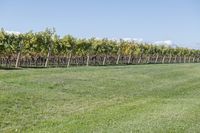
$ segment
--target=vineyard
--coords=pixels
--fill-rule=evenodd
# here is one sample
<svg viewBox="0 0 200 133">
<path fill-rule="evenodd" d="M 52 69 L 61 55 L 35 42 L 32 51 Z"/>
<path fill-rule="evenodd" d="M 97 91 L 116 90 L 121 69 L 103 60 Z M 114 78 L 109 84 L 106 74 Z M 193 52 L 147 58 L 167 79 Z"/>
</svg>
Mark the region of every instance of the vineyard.
<svg viewBox="0 0 200 133">
<path fill-rule="evenodd" d="M 31 32 L 20 34 L 11 34 L 1 29 L 0 34 L 0 66 L 3 67 L 43 67 L 58 67 L 81 66 L 107 65 L 138 64 L 177 63 L 196 63 L 200 62 L 200 50 L 191 49 L 178 47 L 174 48 L 169 46 L 163 45 L 154 45 L 149 43 L 145 43 L 133 41 L 129 41 L 119 40 L 120 41 L 105 39 L 98 39 L 94 38 L 88 39 L 79 39 L 72 36 L 68 35 L 61 37 L 56 34 L 55 29 L 48 29 L 48 27 L 45 31 L 37 32 Z"/>
</svg>

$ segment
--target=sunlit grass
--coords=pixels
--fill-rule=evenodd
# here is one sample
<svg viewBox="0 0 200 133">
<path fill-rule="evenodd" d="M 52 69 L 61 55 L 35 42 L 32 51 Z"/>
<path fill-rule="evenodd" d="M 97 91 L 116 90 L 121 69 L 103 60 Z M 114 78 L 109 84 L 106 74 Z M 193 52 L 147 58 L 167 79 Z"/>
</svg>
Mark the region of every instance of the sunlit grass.
<svg viewBox="0 0 200 133">
<path fill-rule="evenodd" d="M 200 80 L 200 64 L 174 64 L 172 65 L 147 65 L 125 66 L 93 67 L 54 68 L 48 69 L 33 69 L 11 70 L 0 70 L 0 132 L 51 132 L 196 132 L 200 131 Z"/>
</svg>

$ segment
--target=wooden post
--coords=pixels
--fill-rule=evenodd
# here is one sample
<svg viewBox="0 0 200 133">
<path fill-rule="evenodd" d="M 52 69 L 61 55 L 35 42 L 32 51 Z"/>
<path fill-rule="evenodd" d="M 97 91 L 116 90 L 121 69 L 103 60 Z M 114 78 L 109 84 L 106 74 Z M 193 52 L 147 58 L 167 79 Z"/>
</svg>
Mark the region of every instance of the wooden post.
<svg viewBox="0 0 200 133">
<path fill-rule="evenodd" d="M 170 54 L 169 63 L 171 63 L 171 60 L 172 56 L 170 52 Z"/>
<path fill-rule="evenodd" d="M 22 45 L 20 41 L 19 46 L 19 48 L 17 54 L 17 60 L 16 58 L 15 68 L 18 68 L 20 58 L 21 54 Z"/>
<path fill-rule="evenodd" d="M 159 56 L 159 54 L 157 54 L 156 58 L 155 63 L 157 63 Z"/>
<path fill-rule="evenodd" d="M 128 64 L 130 64 L 131 59 L 131 55 L 130 53 L 128 60 Z"/>
<path fill-rule="evenodd" d="M 70 65 L 72 54 L 71 50 L 68 58 L 67 67 L 71 66 Z"/>
<path fill-rule="evenodd" d="M 89 61 L 90 57 L 88 53 L 87 55 L 87 59 L 86 66 L 89 66 Z"/>
<path fill-rule="evenodd" d="M 150 60 L 151 56 L 149 54 L 147 61 L 147 63 L 150 63 Z"/>
<path fill-rule="evenodd" d="M 142 59 L 142 55 L 141 53 L 139 60 L 138 59 L 138 64 L 140 64 Z"/>
<path fill-rule="evenodd" d="M 107 56 L 104 56 L 103 61 L 103 65 L 105 65 L 106 57 Z"/>
<path fill-rule="evenodd" d="M 177 56 L 176 54 L 174 61 L 174 63 L 177 63 Z"/>
<path fill-rule="evenodd" d="M 51 53 L 52 46 L 52 42 L 51 42 L 48 49 L 48 52 L 45 64 L 45 67 L 48 67 L 48 64 Z"/>
<path fill-rule="evenodd" d="M 163 56 L 162 64 L 163 63 L 164 65 L 165 61 L 165 56 Z"/>
<path fill-rule="evenodd" d="M 189 57 L 189 63 L 191 63 L 191 57 Z"/>
<path fill-rule="evenodd" d="M 118 66 L 120 58 L 120 54 L 119 53 L 117 59 L 116 63 Z"/>
<path fill-rule="evenodd" d="M 180 63 L 182 62 L 182 57 L 180 56 L 179 64 Z"/>
<path fill-rule="evenodd" d="M 184 55 L 184 63 L 186 63 L 186 57 Z"/>
</svg>

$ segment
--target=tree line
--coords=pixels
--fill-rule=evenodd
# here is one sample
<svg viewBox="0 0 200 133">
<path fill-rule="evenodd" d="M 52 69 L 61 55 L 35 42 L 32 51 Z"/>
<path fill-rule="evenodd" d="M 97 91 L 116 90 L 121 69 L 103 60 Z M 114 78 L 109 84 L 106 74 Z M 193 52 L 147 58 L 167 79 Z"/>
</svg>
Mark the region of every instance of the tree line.
<svg viewBox="0 0 200 133">
<path fill-rule="evenodd" d="M 133 41 L 115 40 L 110 40 L 106 38 L 102 39 L 91 38 L 89 39 L 84 39 L 76 38 L 70 35 L 66 35 L 61 37 L 56 34 L 55 29 L 51 29 L 47 28 L 46 30 L 39 32 L 29 32 L 21 34 L 11 34 L 7 32 L 2 28 L 0 32 L 0 63 L 1 67 L 64 67 L 75 66 L 87 65 L 85 66 L 94 65 L 107 65 L 130 64 L 161 63 L 195 63 L 199 62 L 200 54 L 200 50 L 191 49 L 179 47 L 174 48 L 170 46 L 162 45 L 154 45 L 149 43 L 145 43 Z"/>
</svg>

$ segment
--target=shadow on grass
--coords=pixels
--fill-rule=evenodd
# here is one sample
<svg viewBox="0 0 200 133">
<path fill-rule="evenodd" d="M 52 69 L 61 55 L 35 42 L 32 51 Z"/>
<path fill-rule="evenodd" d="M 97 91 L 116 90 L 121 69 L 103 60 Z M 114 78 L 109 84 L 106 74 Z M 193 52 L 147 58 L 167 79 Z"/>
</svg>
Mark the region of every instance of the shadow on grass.
<svg viewBox="0 0 200 133">
<path fill-rule="evenodd" d="M 94 65 L 92 64 L 88 66 L 93 67 L 109 67 L 107 68 L 111 67 L 116 66 L 116 69 L 118 65 L 118 67 L 129 66 L 139 66 L 143 65 L 142 66 L 146 65 L 150 65 L 163 64 L 163 65 L 170 64 L 184 64 L 184 63 L 163 63 L 165 64 L 161 63 L 144 63 L 136 64 L 138 63 L 130 64 L 125 64 L 119 63 L 121 64 L 109 64 L 101 65 L 103 64 Z M 42 69 L 57 68 L 67 68 L 67 66 L 48 66 L 50 67 L 36 66 L 30 67 L 22 66 L 18 68 L 12 67 L 14 66 L 10 67 L 0 66 L 0 70 L 17 70 L 32 69 Z M 78 65 L 70 65 L 70 68 L 82 67 L 86 67 L 86 65 L 82 65 L 76 66 Z M 185 63 L 185 65 L 186 64 L 188 63 Z"/>
<path fill-rule="evenodd" d="M 18 70 L 31 69 L 48 69 L 44 67 L 17 67 L 19 68 L 11 67 L 0 67 L 0 70 Z"/>
<path fill-rule="evenodd" d="M 22 68 L 18 68 L 10 67 L 0 67 L 0 70 L 22 70 Z"/>
</svg>

